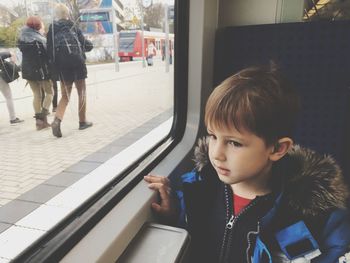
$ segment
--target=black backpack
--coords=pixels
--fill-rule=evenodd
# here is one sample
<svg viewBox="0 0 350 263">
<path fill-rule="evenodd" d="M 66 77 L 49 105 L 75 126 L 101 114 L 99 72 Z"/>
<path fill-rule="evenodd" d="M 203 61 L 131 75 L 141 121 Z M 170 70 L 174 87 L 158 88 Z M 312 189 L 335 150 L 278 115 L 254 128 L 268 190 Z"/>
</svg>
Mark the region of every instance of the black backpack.
<svg viewBox="0 0 350 263">
<path fill-rule="evenodd" d="M 77 32 L 74 28 L 63 27 L 58 30 L 60 31 L 55 32 L 53 45 L 54 47 L 54 60 L 56 65 L 60 68 L 78 68 L 84 65 L 85 61 L 83 53 L 83 48 L 79 40 Z"/>
</svg>

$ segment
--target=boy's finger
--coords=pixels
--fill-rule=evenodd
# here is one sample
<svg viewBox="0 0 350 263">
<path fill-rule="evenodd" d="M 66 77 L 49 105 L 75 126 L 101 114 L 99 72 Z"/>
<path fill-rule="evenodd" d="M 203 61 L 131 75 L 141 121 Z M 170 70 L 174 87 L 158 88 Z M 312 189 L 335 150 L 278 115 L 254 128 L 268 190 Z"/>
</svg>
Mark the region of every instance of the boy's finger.
<svg viewBox="0 0 350 263">
<path fill-rule="evenodd" d="M 153 184 L 149 184 L 148 187 L 153 190 L 158 190 L 158 191 L 160 195 L 161 200 L 169 199 L 169 197 L 171 193 L 171 188 L 167 187 L 162 184 L 158 183 L 151 183 Z"/>
<path fill-rule="evenodd" d="M 151 177 L 156 178 L 165 177 L 163 176 L 151 174 L 147 174 L 147 175 L 143 177 L 148 177 L 153 178 Z"/>
<path fill-rule="evenodd" d="M 157 213 L 162 214 L 164 215 L 169 214 L 170 210 L 168 209 L 166 209 L 160 205 L 156 203 L 152 203 L 151 206 L 152 210 L 156 212 Z"/>
<path fill-rule="evenodd" d="M 147 175 L 145 177 L 144 175 L 144 180 L 148 182 L 161 182 L 162 178 L 161 180 L 162 177 L 161 176 Z"/>
<path fill-rule="evenodd" d="M 163 187 L 159 189 L 159 192 L 161 201 L 161 205 L 162 207 L 165 206 L 169 206 L 170 202 L 170 195 L 168 194 L 169 190 L 164 188 L 165 187 Z"/>
<path fill-rule="evenodd" d="M 154 211 L 158 213 L 161 211 L 161 206 L 160 205 L 156 203 L 152 203 L 151 206 Z"/>
<path fill-rule="evenodd" d="M 166 185 L 169 185 L 170 183 L 169 179 L 166 177 L 162 177 L 160 178 L 161 182 L 162 183 Z"/>
<path fill-rule="evenodd" d="M 149 188 L 154 190 L 158 190 L 164 186 L 163 184 L 159 183 L 150 183 L 148 186 Z"/>
</svg>

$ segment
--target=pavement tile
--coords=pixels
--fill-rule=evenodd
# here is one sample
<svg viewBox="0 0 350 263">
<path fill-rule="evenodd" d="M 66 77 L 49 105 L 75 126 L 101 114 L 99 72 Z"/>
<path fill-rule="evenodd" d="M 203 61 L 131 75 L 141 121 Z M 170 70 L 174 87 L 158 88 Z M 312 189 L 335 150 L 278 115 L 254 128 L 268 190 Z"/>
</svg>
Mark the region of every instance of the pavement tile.
<svg viewBox="0 0 350 263">
<path fill-rule="evenodd" d="M 12 200 L 16 198 L 17 198 L 18 194 L 11 192 L 1 192 L 0 195 L 0 199 L 8 199 L 8 201 L 12 199 Z"/>
<path fill-rule="evenodd" d="M 0 222 L 11 224 L 13 224 L 26 215 L 35 209 L 40 206 L 40 204 L 24 201 L 17 200 L 13 200 L 0 208 Z"/>
<path fill-rule="evenodd" d="M 87 174 L 96 168 L 100 165 L 100 163 L 92 162 L 85 162 L 81 161 L 71 166 L 66 169 L 65 168 L 65 172 L 72 172 L 84 174 Z"/>
<path fill-rule="evenodd" d="M 47 180 L 46 180 L 44 184 L 48 185 L 52 185 L 66 187 L 70 186 L 72 184 L 85 176 L 85 174 L 69 172 L 62 172 L 58 174 Z"/>
<path fill-rule="evenodd" d="M 4 231 L 10 227 L 12 226 L 12 224 L 2 223 L 0 221 L 0 233 Z"/>
<path fill-rule="evenodd" d="M 43 204 L 44 203 L 56 195 L 60 192 L 65 189 L 65 187 L 49 185 L 44 184 L 40 184 L 29 191 L 25 193 L 18 197 L 17 196 L 17 200 L 21 200 L 26 201 Z"/>
<path fill-rule="evenodd" d="M 96 152 L 92 154 L 91 154 L 85 158 L 84 157 L 83 161 L 94 162 L 103 163 L 105 162 L 113 156 L 114 156 L 114 153 Z"/>
</svg>

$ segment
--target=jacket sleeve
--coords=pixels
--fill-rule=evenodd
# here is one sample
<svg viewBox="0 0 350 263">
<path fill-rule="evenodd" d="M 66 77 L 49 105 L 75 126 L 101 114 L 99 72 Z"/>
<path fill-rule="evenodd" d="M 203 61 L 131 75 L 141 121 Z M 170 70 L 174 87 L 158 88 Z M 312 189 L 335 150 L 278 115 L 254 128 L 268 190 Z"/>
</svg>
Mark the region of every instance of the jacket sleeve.
<svg viewBox="0 0 350 263">
<path fill-rule="evenodd" d="M 338 258 L 340 258 L 349 252 L 350 240 L 350 218 L 349 211 L 343 210 L 338 209 L 331 214 L 327 222 L 324 230 L 322 235 L 324 240 L 320 246 L 322 254 L 313 261 L 313 263 L 324 263 L 339 262 Z"/>
<path fill-rule="evenodd" d="M 178 220 L 178 224 L 177 224 L 179 227 L 186 228 L 187 224 L 186 211 L 185 201 L 184 196 L 183 189 L 181 190 L 177 190 L 176 193 L 177 197 L 179 201 L 180 208 Z M 200 176 L 195 169 L 190 172 L 186 173 L 185 174 L 181 176 L 181 180 L 182 184 L 187 183 L 191 183 L 202 180 Z"/>
<path fill-rule="evenodd" d="M 11 56 L 10 52 L 6 51 L 2 52 L 0 52 L 0 58 L 1 60 L 11 57 Z"/>
<path fill-rule="evenodd" d="M 81 44 L 83 48 L 84 53 L 87 52 L 91 51 L 93 48 L 93 43 L 89 40 L 85 38 L 82 32 L 79 28 L 76 28 L 77 36 L 78 34 L 78 39 Z"/>
</svg>

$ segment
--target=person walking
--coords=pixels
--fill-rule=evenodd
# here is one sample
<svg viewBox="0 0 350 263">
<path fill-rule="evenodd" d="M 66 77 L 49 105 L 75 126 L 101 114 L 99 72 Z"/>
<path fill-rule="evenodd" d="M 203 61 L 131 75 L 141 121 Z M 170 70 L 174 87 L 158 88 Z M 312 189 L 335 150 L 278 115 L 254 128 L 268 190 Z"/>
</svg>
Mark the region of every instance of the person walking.
<svg viewBox="0 0 350 263">
<path fill-rule="evenodd" d="M 153 56 L 157 55 L 156 54 L 156 49 L 152 41 L 149 41 L 148 45 L 147 46 L 147 62 L 148 66 L 153 66 Z"/>
<path fill-rule="evenodd" d="M 57 137 L 62 137 L 61 127 L 61 123 L 63 119 L 66 108 L 69 102 L 73 84 L 74 83 L 77 90 L 78 98 L 79 131 L 91 127 L 94 123 L 86 121 L 86 85 L 85 80 L 87 77 L 87 70 L 85 62 L 85 51 L 90 51 L 93 47 L 91 42 L 85 39 L 81 31 L 69 18 L 69 9 L 63 4 L 58 4 L 55 9 L 55 15 L 56 21 L 50 25 L 47 36 L 48 50 L 50 58 L 59 76 L 62 96 L 58 103 L 54 120 L 51 125 L 53 135 Z"/>
<path fill-rule="evenodd" d="M 22 53 L 22 78 L 27 80 L 33 93 L 34 98 L 33 101 L 33 106 L 35 113 L 36 125 L 36 129 L 39 130 L 46 128 L 50 126 L 47 121 L 47 117 L 53 96 L 53 92 L 49 68 L 49 64 L 46 46 L 46 39 L 40 32 L 43 26 L 42 20 L 37 16 L 32 16 L 27 18 L 26 25 L 21 30 L 18 42 L 18 46 Z M 43 95 L 44 92 L 45 98 L 42 105 L 41 101 Z"/>
<path fill-rule="evenodd" d="M 10 120 L 10 124 L 14 124 L 23 122 L 23 120 L 19 119 L 16 115 L 13 101 L 12 92 L 8 83 L 2 78 L 0 73 L 0 91 L 3 95 L 5 98 L 9 115 Z M 4 60 L 11 57 L 11 53 L 6 51 L 4 52 L 0 52 L 0 69 L 1 71 L 6 70 L 4 66 L 5 63 Z"/>
</svg>

